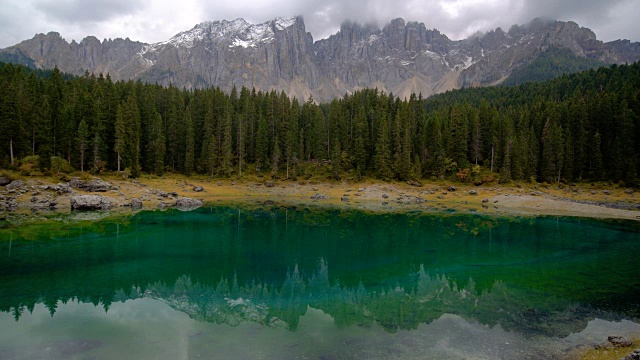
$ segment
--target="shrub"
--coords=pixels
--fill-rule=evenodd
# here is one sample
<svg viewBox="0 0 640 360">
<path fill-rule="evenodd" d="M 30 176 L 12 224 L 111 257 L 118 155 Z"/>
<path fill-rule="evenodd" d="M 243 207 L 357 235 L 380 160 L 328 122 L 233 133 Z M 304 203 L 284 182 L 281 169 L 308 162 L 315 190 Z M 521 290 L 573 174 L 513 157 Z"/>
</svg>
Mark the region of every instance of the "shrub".
<svg viewBox="0 0 640 360">
<path fill-rule="evenodd" d="M 11 181 L 13 181 L 19 179 L 19 175 L 18 177 L 17 174 L 12 171 L 6 170 L 0 170 L 0 177 L 4 177 Z"/>
<path fill-rule="evenodd" d="M 22 159 L 18 168 L 18 169 L 22 175 L 27 176 L 28 176 L 35 172 L 39 172 L 39 167 L 38 169 L 39 161 L 39 156 L 37 155 L 31 155 L 33 156 L 28 156 Z"/>
<path fill-rule="evenodd" d="M 70 164 L 64 159 L 56 156 L 52 156 L 54 157 L 51 157 L 51 170 L 52 174 L 59 175 L 60 173 L 69 174 L 73 172 L 74 170 Z"/>
</svg>

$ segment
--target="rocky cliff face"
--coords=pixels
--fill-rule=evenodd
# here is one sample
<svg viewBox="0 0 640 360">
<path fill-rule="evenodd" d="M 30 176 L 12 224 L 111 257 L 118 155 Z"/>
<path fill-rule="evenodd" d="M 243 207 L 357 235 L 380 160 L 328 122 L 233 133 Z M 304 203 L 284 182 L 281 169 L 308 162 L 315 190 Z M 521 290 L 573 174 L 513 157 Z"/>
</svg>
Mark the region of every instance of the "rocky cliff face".
<svg viewBox="0 0 640 360">
<path fill-rule="evenodd" d="M 576 55 L 611 63 L 633 62 L 640 59 L 640 44 L 622 40 L 606 43 L 597 40 L 593 32 L 572 22 L 549 21 L 537 19 L 524 26 L 513 25 L 507 33 L 500 28 L 459 41 L 453 41 L 436 30 L 427 29 L 424 24 L 395 19 L 381 29 L 376 26 L 344 22 L 339 32 L 325 39 L 314 42 L 301 17 L 280 18 L 260 24 L 250 24 L 244 20 L 204 22 L 163 42 L 148 44 L 122 39 L 100 41 L 94 37 L 87 37 L 79 43 L 67 43 L 58 33 L 40 34 L 31 39 L 0 51 L 0 59 L 13 59 L 42 68 L 58 67 L 63 71 L 80 75 L 83 71 L 109 73 L 114 80 L 138 79 L 145 81 L 190 88 L 219 86 L 224 90 L 244 86 L 261 90 L 277 89 L 303 100 L 312 96 L 319 101 L 326 101 L 365 87 L 375 87 L 402 97 L 421 92 L 425 96 L 461 87 L 495 85 L 506 79 L 513 69 L 527 64 L 550 47 L 566 48 Z"/>
</svg>

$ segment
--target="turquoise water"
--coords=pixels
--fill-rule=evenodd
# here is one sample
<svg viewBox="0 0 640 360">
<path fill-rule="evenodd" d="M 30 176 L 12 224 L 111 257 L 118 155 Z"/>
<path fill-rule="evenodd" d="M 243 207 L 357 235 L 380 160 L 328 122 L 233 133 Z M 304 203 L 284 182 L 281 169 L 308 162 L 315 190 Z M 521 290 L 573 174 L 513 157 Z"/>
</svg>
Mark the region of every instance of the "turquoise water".
<svg viewBox="0 0 640 360">
<path fill-rule="evenodd" d="M 601 342 L 610 334 L 640 335 L 640 278 L 637 255 L 640 251 L 640 225 L 636 222 L 587 220 L 572 218 L 500 218 L 471 215 L 397 214 L 371 214 L 354 211 L 270 209 L 254 210 L 211 206 L 190 212 L 142 212 L 130 218 L 95 222 L 58 221 L 43 225 L 16 226 L 5 223 L 0 233 L 0 359 L 158 359 L 223 358 L 256 359 L 306 358 L 315 359 L 433 358 L 557 358 L 569 356 L 576 346 Z"/>
</svg>

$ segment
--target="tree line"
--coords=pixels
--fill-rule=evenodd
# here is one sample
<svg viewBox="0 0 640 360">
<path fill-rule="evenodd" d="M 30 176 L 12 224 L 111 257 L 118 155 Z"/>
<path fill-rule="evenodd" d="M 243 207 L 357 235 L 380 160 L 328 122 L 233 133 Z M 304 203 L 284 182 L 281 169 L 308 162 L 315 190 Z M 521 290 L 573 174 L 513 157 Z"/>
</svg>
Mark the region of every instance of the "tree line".
<svg viewBox="0 0 640 360">
<path fill-rule="evenodd" d="M 243 88 L 226 93 L 217 88 L 188 90 L 130 81 L 113 82 L 109 76 L 87 74 L 80 77 L 69 77 L 57 70 L 38 72 L 13 64 L 0 64 L 0 167 L 18 168 L 20 163 L 37 155 L 39 168 L 45 172 L 52 168 L 52 160 L 67 162 L 76 169 L 93 173 L 127 170 L 134 178 L 143 172 L 161 175 L 165 172 L 195 173 L 218 177 L 239 177 L 246 173 L 293 179 L 319 174 L 327 177 L 357 179 L 368 177 L 403 180 L 448 177 L 470 182 L 524 180 L 552 182 L 590 180 L 624 181 L 627 185 L 637 185 L 640 148 L 640 64 L 635 64 L 590 70 L 541 83 L 528 83 L 513 87 L 499 87 L 456 90 L 424 99 L 419 94 L 403 100 L 375 89 L 365 89 L 324 104 L 317 104 L 310 98 L 303 102 L 279 92 Z"/>
</svg>

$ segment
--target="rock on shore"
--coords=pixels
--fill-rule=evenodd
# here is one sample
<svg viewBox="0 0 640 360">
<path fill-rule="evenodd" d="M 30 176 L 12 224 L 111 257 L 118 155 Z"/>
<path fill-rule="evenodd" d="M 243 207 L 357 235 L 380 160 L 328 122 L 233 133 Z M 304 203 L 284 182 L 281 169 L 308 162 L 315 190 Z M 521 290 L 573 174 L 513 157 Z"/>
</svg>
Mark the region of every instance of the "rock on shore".
<svg viewBox="0 0 640 360">
<path fill-rule="evenodd" d="M 103 196 L 95 195 L 78 195 L 70 198 L 70 202 L 72 210 L 108 210 L 110 206 L 110 202 L 109 198 Z"/>
<path fill-rule="evenodd" d="M 203 202 L 200 200 L 191 198 L 183 197 L 179 197 L 176 201 L 175 205 L 174 206 L 178 209 L 184 211 L 188 211 L 196 209 L 202 206 Z"/>
<path fill-rule="evenodd" d="M 89 192 L 105 192 L 111 189 L 111 184 L 99 179 L 91 180 L 86 182 L 79 179 L 79 178 L 75 178 L 69 181 L 69 185 L 73 188 L 75 188 Z"/>
</svg>

